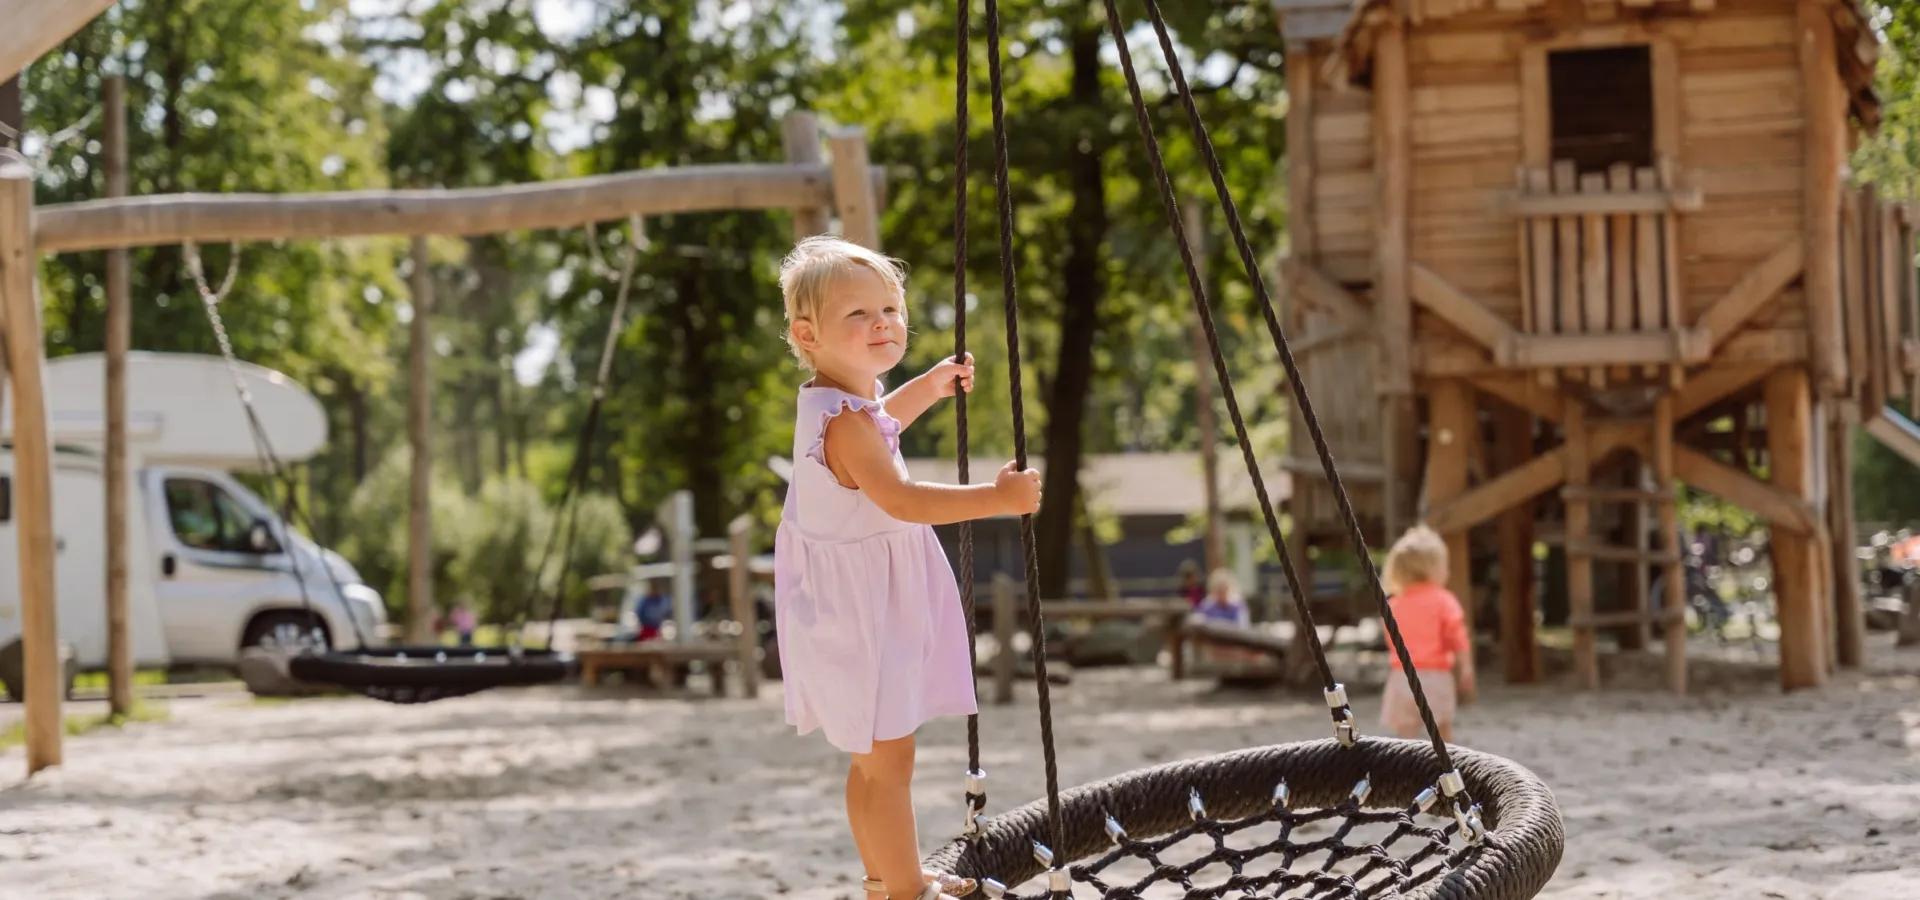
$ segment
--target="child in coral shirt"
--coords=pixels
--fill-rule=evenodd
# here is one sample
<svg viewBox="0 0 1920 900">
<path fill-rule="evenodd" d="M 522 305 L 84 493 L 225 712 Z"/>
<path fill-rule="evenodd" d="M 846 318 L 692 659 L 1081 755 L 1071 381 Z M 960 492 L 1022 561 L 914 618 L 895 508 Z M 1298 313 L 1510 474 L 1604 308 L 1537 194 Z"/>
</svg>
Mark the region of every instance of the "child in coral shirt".
<svg viewBox="0 0 1920 900">
<path fill-rule="evenodd" d="M 1467 660 L 1470 644 L 1461 606 L 1456 596 L 1444 586 L 1449 579 L 1448 552 L 1443 539 L 1428 526 L 1418 525 L 1406 532 L 1392 547 L 1385 565 L 1386 588 L 1394 595 L 1389 603 L 1428 704 L 1434 715 L 1442 740 L 1450 742 L 1457 701 L 1455 675 L 1458 670 L 1459 690 L 1473 691 L 1473 670 Z M 1382 723 L 1402 737 L 1418 737 L 1425 730 L 1390 634 L 1387 638 L 1392 670 L 1383 698 Z"/>
</svg>

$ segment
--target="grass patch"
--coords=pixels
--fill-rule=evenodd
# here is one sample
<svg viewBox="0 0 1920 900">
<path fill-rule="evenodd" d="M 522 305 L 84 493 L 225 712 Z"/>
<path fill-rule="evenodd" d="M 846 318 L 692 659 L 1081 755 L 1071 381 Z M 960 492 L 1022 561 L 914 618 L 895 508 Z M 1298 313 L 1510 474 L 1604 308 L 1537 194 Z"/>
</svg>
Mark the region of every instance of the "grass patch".
<svg viewBox="0 0 1920 900">
<path fill-rule="evenodd" d="M 110 713 L 68 715 L 64 719 L 64 733 L 71 737 L 80 736 L 104 727 L 119 727 L 129 722 L 142 722 L 165 721 L 169 716 L 169 711 L 165 703 L 136 700 L 129 714 L 123 716 Z M 5 752 L 16 746 L 23 745 L 26 740 L 26 727 L 24 721 L 15 723 L 0 731 L 0 752 Z"/>
<path fill-rule="evenodd" d="M 74 686 L 76 690 L 107 690 L 109 686 L 108 672 L 85 672 L 75 676 Z M 137 670 L 134 674 L 134 684 L 139 687 L 169 684 L 168 672 L 160 669 Z"/>
</svg>

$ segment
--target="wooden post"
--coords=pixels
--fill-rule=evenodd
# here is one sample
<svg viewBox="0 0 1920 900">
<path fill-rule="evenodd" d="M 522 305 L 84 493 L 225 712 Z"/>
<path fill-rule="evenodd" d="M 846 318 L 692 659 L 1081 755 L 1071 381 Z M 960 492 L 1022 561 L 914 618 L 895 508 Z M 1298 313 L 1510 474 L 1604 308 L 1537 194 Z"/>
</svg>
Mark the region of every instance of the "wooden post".
<svg viewBox="0 0 1920 900">
<path fill-rule="evenodd" d="M 786 160 L 790 163 L 812 165 L 822 163 L 820 130 L 817 115 L 806 111 L 792 111 L 782 119 L 782 135 Z M 809 206 L 793 208 L 795 242 L 808 237 L 829 232 L 830 210 L 824 207 Z"/>
<path fill-rule="evenodd" d="M 62 702 L 65 684 L 59 653 L 55 587 L 55 539 L 52 509 L 52 450 L 44 391 L 44 357 L 41 319 L 34 275 L 35 257 L 32 232 L 33 174 L 28 166 L 0 158 L 0 331 L 4 331 L 7 366 L 12 377 L 13 515 L 17 534 L 22 628 L 26 755 L 28 775 L 62 762 Z"/>
<path fill-rule="evenodd" d="M 1315 520 L 1315 505 L 1323 489 L 1321 481 L 1303 478 L 1293 482 L 1293 492 L 1288 501 L 1292 509 L 1291 530 L 1287 533 L 1285 551 L 1290 555 L 1305 596 L 1304 601 L 1310 608 L 1314 600 L 1315 572 L 1311 554 L 1312 534 L 1310 523 Z M 1304 652 L 1284 655 L 1282 662 L 1284 683 L 1291 685 L 1315 684 L 1318 674 L 1313 655 Z M 1305 625 L 1297 604 L 1288 602 L 1288 616 L 1301 640 L 1305 640 Z M 1370 584 L 1365 602 L 1367 609 L 1372 609 L 1373 598 Z"/>
<path fill-rule="evenodd" d="M 1664 566 L 1662 608 L 1664 613 L 1663 630 L 1667 685 L 1675 694 L 1685 694 L 1687 675 L 1685 610 L 1687 605 L 1684 564 L 1685 550 L 1680 539 L 1677 514 L 1678 488 L 1674 479 L 1675 402 L 1672 393 L 1664 393 L 1656 400 L 1652 437 L 1652 464 L 1656 486 L 1662 495 L 1656 506 L 1657 520 L 1661 537 L 1658 545 L 1666 548 L 1669 554 Z"/>
<path fill-rule="evenodd" d="M 1774 582 L 1780 632 L 1780 674 L 1783 691 L 1823 685 L 1827 677 L 1826 656 L 1827 637 L 1822 628 L 1823 617 L 1816 605 L 1819 592 L 1815 578 L 1814 554 L 1819 551 L 1815 538 L 1775 529 L 1772 545 Z M 1812 434 L 1809 375 L 1803 370 L 1791 367 L 1775 370 L 1766 377 L 1764 391 L 1772 484 L 1800 498 L 1811 500 L 1813 483 L 1809 440 Z"/>
<path fill-rule="evenodd" d="M 751 595 L 750 551 L 751 516 L 743 514 L 729 524 L 729 551 L 733 564 L 729 572 L 729 591 L 733 617 L 741 629 L 737 642 L 744 697 L 750 699 L 757 698 L 759 683 L 759 647 L 756 606 Z"/>
<path fill-rule="evenodd" d="M 1645 499 L 1636 499 L 1627 506 L 1625 517 L 1629 539 L 1628 543 L 1640 556 L 1624 566 L 1627 576 L 1625 587 L 1628 609 L 1643 617 L 1618 634 L 1622 650 L 1645 650 L 1651 639 L 1651 624 L 1647 617 L 1651 608 L 1650 597 L 1650 567 L 1646 555 L 1651 547 L 1648 528 L 1648 505 Z M 1624 467 L 1625 485 L 1635 491 L 1646 490 L 1648 465 L 1642 460 L 1630 459 Z"/>
<path fill-rule="evenodd" d="M 874 250 L 880 250 L 880 229 L 864 129 L 856 127 L 841 128 L 829 137 L 834 202 L 842 224 L 842 236 L 849 241 Z"/>
<path fill-rule="evenodd" d="M 1429 394 L 1430 432 L 1426 480 L 1430 504 L 1437 507 L 1468 490 L 1470 433 L 1476 426 L 1475 403 L 1470 389 L 1462 379 L 1446 379 L 1434 384 Z M 1449 586 L 1464 609 L 1470 649 L 1465 654 L 1463 674 L 1474 672 L 1473 643 L 1475 606 L 1470 567 L 1470 528 L 1443 534 L 1448 550 Z M 1468 703 L 1474 700 L 1472 692 L 1460 691 L 1459 702 Z"/>
<path fill-rule="evenodd" d="M 1288 162 L 1287 234 L 1291 259 L 1310 264 L 1317 260 L 1317 226 L 1313 196 L 1313 178 L 1315 171 L 1313 124 L 1317 65 L 1322 58 L 1312 53 L 1305 41 L 1289 41 L 1284 59 L 1288 103 L 1285 120 Z"/>
<path fill-rule="evenodd" d="M 1535 633 L 1535 592 L 1533 551 L 1534 503 L 1528 499 L 1501 515 L 1499 523 L 1500 609 L 1500 631 L 1505 678 L 1509 684 L 1535 683 L 1540 677 L 1539 653 Z M 1533 457 L 1533 419 L 1526 411 L 1501 404 L 1496 415 L 1495 447 L 1501 471 L 1511 471 Z"/>
<path fill-rule="evenodd" d="M 134 670 L 128 618 L 128 517 L 129 485 L 126 455 L 126 360 L 130 347 L 131 318 L 129 252 L 123 248 L 108 250 L 106 267 L 105 372 L 106 447 L 105 451 L 108 659 L 110 713 L 123 717 L 132 712 Z M 104 80 L 104 141 L 106 196 L 125 197 L 128 183 L 124 77 L 115 75 Z"/>
<path fill-rule="evenodd" d="M 428 242 L 422 235 L 411 239 L 411 270 L 410 279 L 412 317 L 410 323 L 408 428 L 411 456 L 409 507 L 408 601 L 409 605 L 408 640 L 422 644 L 434 642 L 433 622 L 431 520 L 430 498 L 432 471 L 430 430 L 431 424 L 431 334 L 429 322 L 433 299 Z"/>
<path fill-rule="evenodd" d="M 1376 213 L 1375 266 L 1376 312 L 1380 319 L 1382 365 L 1380 369 L 1381 389 L 1391 395 L 1411 392 L 1410 352 L 1412 317 L 1408 262 L 1408 214 L 1411 171 L 1410 112 L 1405 20 L 1393 16 L 1379 29 L 1374 57 L 1373 116 L 1378 194 Z"/>
<path fill-rule="evenodd" d="M 995 703 L 1003 705 L 1012 703 L 1015 666 L 1013 638 L 1018 626 L 1018 612 L 1016 604 L 1014 581 L 1003 573 L 993 576 L 991 591 L 991 601 L 994 619 L 993 624 L 996 646 L 996 654 L 994 660 Z"/>
<path fill-rule="evenodd" d="M 1214 366 L 1204 331 L 1195 316 L 1190 328 L 1195 374 L 1195 405 L 1203 478 L 1205 526 L 1204 535 L 1205 572 L 1211 573 L 1225 564 L 1222 511 L 1220 505 L 1217 450 L 1217 428 L 1213 398 Z M 1185 206 L 1185 230 L 1191 241 L 1196 266 L 1204 283 L 1206 272 L 1206 244 L 1205 218 L 1201 211 L 1201 200 L 1194 196 Z"/>
<path fill-rule="evenodd" d="M 1839 226 L 1841 181 L 1847 156 L 1845 91 L 1835 66 L 1835 41 L 1827 3 L 1822 0 L 1799 0 L 1797 33 L 1805 120 L 1804 222 L 1806 242 L 1803 281 L 1808 300 L 1809 348 L 1814 370 L 1824 393 L 1844 393 L 1847 378 L 1840 294 Z"/>
<path fill-rule="evenodd" d="M 1411 397 L 1407 394 L 1386 393 L 1382 395 L 1379 421 L 1383 443 L 1382 462 L 1383 477 L 1382 486 L 1383 518 L 1386 542 L 1391 543 L 1410 524 L 1407 520 L 1417 489 L 1415 474 L 1418 470 L 1418 430 Z"/>
<path fill-rule="evenodd" d="M 1588 548 L 1591 542 L 1590 504 L 1585 489 L 1590 484 L 1591 460 L 1585 405 L 1570 397 L 1565 406 L 1563 424 L 1567 454 L 1567 484 L 1570 489 L 1565 502 L 1565 539 L 1568 579 L 1569 617 L 1573 632 L 1573 656 L 1578 685 L 1585 690 L 1598 689 L 1599 679 L 1595 629 L 1592 622 L 1594 611 L 1593 559 Z"/>
<path fill-rule="evenodd" d="M 1858 564 L 1855 558 L 1856 536 L 1855 505 L 1852 478 L 1854 464 L 1853 437 L 1859 413 L 1857 405 L 1838 403 L 1830 434 L 1828 510 L 1831 547 L 1834 622 L 1837 633 L 1836 653 L 1838 666 L 1856 669 L 1863 664 L 1866 634 Z"/>
</svg>

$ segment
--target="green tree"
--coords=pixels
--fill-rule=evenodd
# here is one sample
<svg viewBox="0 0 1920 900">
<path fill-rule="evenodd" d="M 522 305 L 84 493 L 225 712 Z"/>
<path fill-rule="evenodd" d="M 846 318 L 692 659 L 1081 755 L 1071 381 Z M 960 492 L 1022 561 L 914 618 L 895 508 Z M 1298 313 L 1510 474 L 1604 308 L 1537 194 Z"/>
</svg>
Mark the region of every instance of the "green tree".
<svg viewBox="0 0 1920 900">
<path fill-rule="evenodd" d="M 1044 400 L 1044 418 L 1028 431 L 1044 456 L 1049 486 L 1036 526 L 1041 559 L 1070 559 L 1080 462 L 1090 452 L 1194 446 L 1189 295 L 1156 186 L 1110 47 L 1102 3 L 1075 0 L 1065 3 L 1009 2 L 1002 9 L 1010 188 L 1017 215 L 1015 243 L 1026 380 Z M 842 24 L 848 45 L 830 109 L 845 120 L 879 122 L 875 153 L 881 158 L 920 161 L 912 179 L 903 179 L 888 208 L 886 237 L 892 251 L 920 263 L 914 289 L 946 322 L 951 306 L 955 25 L 950 7 L 892 0 L 850 8 Z M 1282 212 L 1275 189 L 1285 125 L 1268 98 L 1281 92 L 1281 39 L 1262 3 L 1183 7 L 1170 24 L 1252 242 L 1263 249 L 1277 241 Z M 968 280 L 982 311 L 1001 308 L 985 39 L 980 34 L 972 45 Z M 1127 29 L 1169 168 L 1183 196 L 1200 196 L 1218 228 L 1217 204 L 1163 72 L 1151 33 L 1135 24 Z M 1004 323 L 985 311 L 974 405 L 984 419 L 975 450 L 1008 449 L 1003 382 L 983 375 L 1004 362 Z M 1250 291 L 1231 247 L 1215 239 L 1207 261 L 1214 301 L 1241 325 Z M 1048 562 L 1042 565 L 1040 591 L 1064 596 L 1068 568 Z M 923 331 L 915 366 L 951 350 L 950 338 Z M 952 431 L 944 410 L 911 446 L 923 453 Z M 1242 391 L 1250 418 L 1279 418 L 1265 392 Z M 1231 343 L 1236 373 L 1247 373 L 1258 357 Z"/>
<path fill-rule="evenodd" d="M 126 77 L 130 193 L 282 191 L 286 192 L 375 187 L 385 184 L 381 155 L 384 127 L 371 87 L 375 73 L 362 59 L 327 40 L 347 13 L 346 0 L 318 0 L 297 4 L 254 4 L 207 0 L 118 3 L 24 73 L 24 104 L 30 132 L 41 136 L 80 123 L 100 106 L 104 76 Z M 355 433 L 349 403 L 339 402 L 353 387 L 379 384 L 391 376 L 387 336 L 398 290 L 391 241 L 254 243 L 241 249 L 235 289 L 220 309 L 239 357 L 284 372 L 313 389 L 327 403 L 335 435 Z M 178 247 L 164 246 L 131 250 L 132 347 L 137 350 L 218 353 L 217 344 Z M 44 256 L 39 271 L 46 302 L 46 349 L 50 356 L 102 350 L 105 305 L 104 252 Z M 105 194 L 100 137 L 104 124 L 96 115 L 75 141 L 48 147 L 36 186 L 36 203 L 53 204 L 95 199 Z M 336 440 L 313 472 L 314 496 L 346 496 L 355 484 L 354 442 Z M 232 257 L 227 246 L 202 247 L 208 281 L 218 285 Z"/>
</svg>

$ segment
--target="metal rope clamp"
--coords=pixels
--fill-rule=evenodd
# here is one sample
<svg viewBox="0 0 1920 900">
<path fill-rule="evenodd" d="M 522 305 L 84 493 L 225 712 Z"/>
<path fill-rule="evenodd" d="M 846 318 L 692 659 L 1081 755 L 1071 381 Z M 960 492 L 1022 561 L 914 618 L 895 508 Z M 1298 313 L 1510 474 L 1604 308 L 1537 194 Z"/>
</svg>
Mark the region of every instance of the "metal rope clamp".
<svg viewBox="0 0 1920 900">
<path fill-rule="evenodd" d="M 1324 691 L 1327 704 L 1332 711 L 1335 725 L 1335 737 L 1343 746 L 1352 747 L 1357 743 L 1357 730 L 1354 717 L 1343 684 L 1335 683 L 1333 687 Z"/>
<path fill-rule="evenodd" d="M 986 773 L 982 770 L 975 769 L 967 771 L 965 780 L 966 816 L 963 832 L 969 838 L 976 841 L 984 837 L 987 818 L 984 814 L 986 799 L 985 787 Z"/>
<path fill-rule="evenodd" d="M 1445 773 L 1438 780 L 1440 790 L 1448 799 L 1453 815 L 1468 846 L 1479 845 L 1487 835 L 1481 815 L 1481 807 L 1477 804 L 1465 808 L 1456 800 L 1465 790 L 1464 780 L 1456 768 Z M 1427 791 L 1420 796 L 1427 797 Z"/>
</svg>

